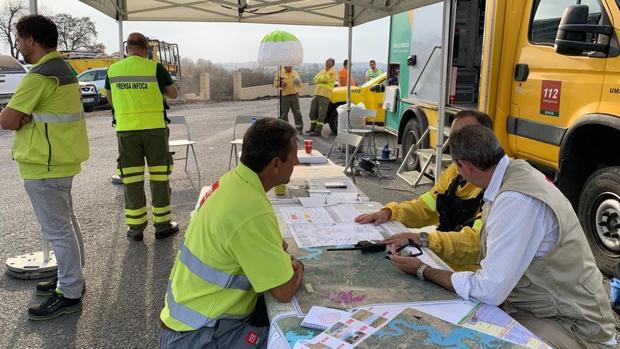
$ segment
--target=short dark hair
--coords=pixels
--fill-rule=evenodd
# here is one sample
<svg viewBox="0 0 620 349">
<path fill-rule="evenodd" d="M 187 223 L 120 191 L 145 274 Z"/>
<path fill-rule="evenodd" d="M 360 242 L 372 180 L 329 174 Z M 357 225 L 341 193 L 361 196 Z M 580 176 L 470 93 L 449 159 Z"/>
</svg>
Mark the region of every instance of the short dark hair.
<svg viewBox="0 0 620 349">
<path fill-rule="evenodd" d="M 468 125 L 455 132 L 450 134 L 450 153 L 453 160 L 464 160 L 471 163 L 480 170 L 488 170 L 497 164 L 505 154 L 498 140 L 493 132 L 490 128 L 479 125 Z"/>
<path fill-rule="evenodd" d="M 375 63 L 376 64 L 375 60 L 370 60 L 369 63 Z"/>
<path fill-rule="evenodd" d="M 460 118 L 468 117 L 472 117 L 476 118 L 477 122 L 481 125 L 490 129 L 493 129 L 493 121 L 488 114 L 476 110 L 470 109 L 460 110 L 454 117 L 454 121 Z"/>
<path fill-rule="evenodd" d="M 285 162 L 291 151 L 290 146 L 291 138 L 296 137 L 296 129 L 286 122 L 276 118 L 266 117 L 256 121 L 246 132 L 243 139 L 241 162 L 255 172 L 260 173 L 276 156 Z"/>
<path fill-rule="evenodd" d="M 40 45 L 43 49 L 53 49 L 57 47 L 58 43 L 58 32 L 56 24 L 49 18 L 41 15 L 28 15 L 20 18 L 15 27 L 17 31 L 18 36 L 22 38 L 31 38 Z"/>
<path fill-rule="evenodd" d="M 343 65 L 347 65 L 348 63 L 348 59 L 346 59 L 343 61 Z"/>
<path fill-rule="evenodd" d="M 146 38 L 143 34 L 136 32 L 129 34 L 128 38 L 127 39 L 127 47 L 131 46 L 140 48 L 144 49 L 148 49 L 148 43 Z"/>
</svg>

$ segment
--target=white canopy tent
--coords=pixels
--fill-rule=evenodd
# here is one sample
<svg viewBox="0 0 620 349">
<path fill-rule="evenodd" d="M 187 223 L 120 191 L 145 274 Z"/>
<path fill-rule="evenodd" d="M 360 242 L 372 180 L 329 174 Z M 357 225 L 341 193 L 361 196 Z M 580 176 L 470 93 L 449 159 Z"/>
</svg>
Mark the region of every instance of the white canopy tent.
<svg viewBox="0 0 620 349">
<path fill-rule="evenodd" d="M 119 29 L 119 54 L 124 53 L 122 22 L 127 21 L 215 22 L 231 22 L 296 25 L 348 27 L 348 61 L 351 62 L 352 40 L 352 27 L 395 14 L 441 1 L 440 0 L 263 0 L 213 1 L 209 0 L 79 0 L 118 21 Z M 19 278 L 39 278 L 54 274 L 56 269 L 56 261 L 50 254 L 47 240 L 43 238 L 43 251 L 7 259 L 6 265 L 9 275 Z M 450 33 L 451 21 L 455 0 L 444 0 L 442 38 L 442 67 L 440 77 L 440 88 L 438 108 L 437 159 L 441 159 L 442 151 L 445 108 L 447 93 L 447 78 L 449 53 Z M 29 0 L 30 14 L 38 13 L 38 0 Z M 349 116 L 351 94 L 349 81 L 347 85 L 347 103 Z M 436 181 L 441 171 L 441 161 L 436 161 Z M 349 78 L 351 65 L 349 64 Z"/>
<path fill-rule="evenodd" d="M 212 22 L 230 22 L 345 27 L 349 27 L 348 46 L 348 61 L 351 62 L 352 36 L 352 27 L 395 14 L 441 1 L 439 0 L 238 0 L 218 1 L 206 0 L 78 0 L 119 21 L 119 40 L 120 52 L 123 52 L 122 21 Z M 447 79 L 449 50 L 443 49 L 449 45 L 450 21 L 454 0 L 445 0 L 444 5 L 444 20 L 442 34 L 442 67 L 440 78 L 439 116 L 444 116 L 447 92 Z M 441 159 L 443 139 L 444 117 L 439 117 L 437 137 L 437 159 Z M 436 161 L 436 180 L 441 172 L 441 161 Z M 350 84 L 348 84 L 347 101 L 350 101 Z"/>
</svg>

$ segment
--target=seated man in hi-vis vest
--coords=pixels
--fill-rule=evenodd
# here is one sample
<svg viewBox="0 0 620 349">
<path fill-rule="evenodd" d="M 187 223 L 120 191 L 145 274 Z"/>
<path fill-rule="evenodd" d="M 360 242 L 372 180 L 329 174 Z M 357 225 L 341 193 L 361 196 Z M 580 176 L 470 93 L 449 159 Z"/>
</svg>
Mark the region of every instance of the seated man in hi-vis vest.
<svg viewBox="0 0 620 349">
<path fill-rule="evenodd" d="M 275 118 L 263 118 L 255 122 L 244 135 L 240 164 L 212 185 L 191 220 L 170 275 L 165 298 L 165 304 L 160 316 L 161 322 L 160 345 L 161 349 L 186 348 L 266 348 L 269 331 L 269 322 L 261 293 L 269 293 L 280 302 L 290 302 L 302 282 L 304 269 L 302 263 L 292 258 L 286 251 L 275 213 L 266 192 L 278 185 L 288 183 L 294 167 L 298 163 L 297 154 L 296 129 L 286 122 Z"/>
<path fill-rule="evenodd" d="M 179 228 L 177 223 L 172 221 L 171 212 L 169 178 L 173 168 L 172 159 L 169 152 L 168 139 L 169 131 L 165 121 L 164 96 L 173 99 L 177 97 L 177 90 L 170 75 L 162 64 L 147 59 L 149 47 L 146 37 L 139 33 L 131 33 L 127 39 L 127 57 L 109 67 L 105 83 L 106 95 L 114 111 L 115 116 L 119 155 L 117 173 L 122 179 L 124 186 L 125 207 L 124 212 L 128 238 L 135 241 L 141 241 L 148 222 L 146 198 L 144 188 L 145 157 L 148 165 L 148 169 L 152 200 L 152 213 L 156 239 L 162 239 L 178 232 Z"/>
</svg>

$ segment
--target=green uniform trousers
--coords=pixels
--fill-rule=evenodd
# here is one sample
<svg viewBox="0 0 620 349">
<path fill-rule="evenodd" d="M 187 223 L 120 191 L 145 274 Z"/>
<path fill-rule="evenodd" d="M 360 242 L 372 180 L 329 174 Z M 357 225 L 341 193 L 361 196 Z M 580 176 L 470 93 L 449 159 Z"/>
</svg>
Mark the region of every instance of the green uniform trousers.
<svg viewBox="0 0 620 349">
<path fill-rule="evenodd" d="M 295 127 L 299 130 L 303 129 L 302 115 L 300 111 L 299 96 L 298 94 L 290 94 L 292 95 L 281 96 L 281 110 L 280 119 L 281 119 L 287 122 L 289 121 L 288 116 L 290 109 L 294 116 L 295 123 Z"/>
<path fill-rule="evenodd" d="M 310 112 L 309 116 L 311 121 L 311 130 L 321 131 L 326 118 L 329 107 L 330 101 L 328 98 L 321 96 L 314 96 L 311 102 Z"/>
<path fill-rule="evenodd" d="M 149 179 L 151 191 L 153 221 L 156 231 L 164 230 L 168 228 L 171 221 L 170 195 L 169 178 L 173 168 L 172 157 L 169 151 L 168 143 L 169 129 L 167 128 L 117 132 L 119 155 L 117 173 L 122 179 L 124 184 L 125 208 L 125 220 L 127 225 L 134 230 L 143 230 L 148 223 L 145 191 L 144 188 L 145 158 L 148 165 Z"/>
</svg>

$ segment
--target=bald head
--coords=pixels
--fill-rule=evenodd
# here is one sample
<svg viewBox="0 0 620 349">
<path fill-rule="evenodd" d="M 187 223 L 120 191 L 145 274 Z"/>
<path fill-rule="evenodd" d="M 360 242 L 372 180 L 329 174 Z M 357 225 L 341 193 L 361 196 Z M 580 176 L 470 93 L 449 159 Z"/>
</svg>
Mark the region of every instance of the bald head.
<svg viewBox="0 0 620 349">
<path fill-rule="evenodd" d="M 148 43 L 146 38 L 143 34 L 136 32 L 129 34 L 127 41 L 127 53 L 130 55 L 138 55 L 144 57 L 146 57 L 148 49 Z"/>
</svg>

